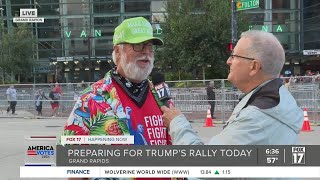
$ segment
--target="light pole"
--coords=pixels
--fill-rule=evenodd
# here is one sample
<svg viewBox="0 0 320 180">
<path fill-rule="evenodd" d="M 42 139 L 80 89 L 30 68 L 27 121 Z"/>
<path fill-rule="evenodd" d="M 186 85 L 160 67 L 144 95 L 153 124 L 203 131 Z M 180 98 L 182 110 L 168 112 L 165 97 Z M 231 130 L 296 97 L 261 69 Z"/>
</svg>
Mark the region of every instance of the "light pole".
<svg viewBox="0 0 320 180">
<path fill-rule="evenodd" d="M 3 32 L 3 30 L 2 30 L 4 26 L 3 19 L 3 10 L 4 10 L 1 6 L 0 9 L 0 38 L 2 38 Z M 2 1 L 0 1 L 0 5 L 2 5 Z"/>
<path fill-rule="evenodd" d="M 93 80 L 94 74 L 93 76 L 94 70 L 92 70 L 92 64 L 91 60 L 92 52 L 92 41 L 91 43 L 92 38 L 95 38 L 92 35 L 92 11 L 91 4 L 92 6 L 91 2 L 93 1 L 89 0 L 88 4 L 89 6 L 89 28 L 88 45 L 88 53 L 89 69 L 89 81 L 92 82 Z"/>
<path fill-rule="evenodd" d="M 1 51 L 0 49 L 1 53 L 0 55 L 1 55 L 0 59 L 1 57 L 1 61 L 3 61 L 3 50 L 2 45 L 1 41 L 2 43 L 3 31 L 4 24 L 3 21 L 3 10 L 4 10 L 1 6 L 0 9 L 0 41 L 1 47 L 0 45 Z M 2 72 L 2 82 L 4 85 L 4 69 L 0 67 L 0 68 Z M 0 0 L 0 4 L 2 7 L 2 1 Z"/>
<path fill-rule="evenodd" d="M 237 12 L 236 5 L 237 1 L 236 0 L 232 0 L 231 4 L 232 10 L 231 26 L 231 32 L 232 36 L 231 38 L 232 48 L 234 48 L 235 44 L 236 43 L 238 38 L 237 35 Z"/>
</svg>

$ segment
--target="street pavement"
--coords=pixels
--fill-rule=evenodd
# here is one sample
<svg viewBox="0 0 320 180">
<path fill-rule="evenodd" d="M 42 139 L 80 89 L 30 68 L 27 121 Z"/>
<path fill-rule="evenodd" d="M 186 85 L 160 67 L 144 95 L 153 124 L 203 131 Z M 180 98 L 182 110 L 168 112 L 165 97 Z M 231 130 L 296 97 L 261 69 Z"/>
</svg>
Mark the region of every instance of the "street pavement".
<svg viewBox="0 0 320 180">
<path fill-rule="evenodd" d="M 26 152 L 25 141 L 26 136 L 60 136 L 64 125 L 66 121 L 66 118 L 46 118 L 36 119 L 31 113 L 20 111 L 17 112 L 18 115 L 9 115 L 5 113 L 0 114 L 0 142 L 2 142 L 0 153 L 0 164 L 1 180 L 15 180 L 19 179 L 19 166 L 24 166 L 24 157 Z M 211 137 L 219 133 L 222 129 L 222 124 L 216 124 L 215 127 L 203 127 L 204 123 L 204 120 L 193 120 L 192 125 L 205 142 L 209 141 Z M 311 128 L 315 130 L 311 132 L 301 132 L 299 136 L 299 144 L 306 145 L 320 145 L 320 138 L 319 134 L 320 130 L 320 126 L 312 126 Z"/>
</svg>

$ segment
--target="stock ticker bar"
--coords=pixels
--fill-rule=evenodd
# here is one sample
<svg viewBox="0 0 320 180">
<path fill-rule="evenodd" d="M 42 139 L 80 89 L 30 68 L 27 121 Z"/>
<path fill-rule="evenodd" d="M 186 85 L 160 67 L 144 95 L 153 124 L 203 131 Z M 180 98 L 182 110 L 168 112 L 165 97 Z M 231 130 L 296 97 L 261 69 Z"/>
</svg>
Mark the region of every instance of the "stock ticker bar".
<svg viewBox="0 0 320 180">
<path fill-rule="evenodd" d="M 320 146 L 316 145 L 312 146 L 299 145 L 289 146 L 215 146 L 211 145 L 199 146 L 131 146 L 123 145 L 119 146 L 99 145 L 69 145 L 52 147 L 48 144 L 40 146 L 38 140 L 36 144 L 28 144 L 27 151 L 30 155 L 25 161 L 26 166 L 20 167 L 20 178 L 55 178 L 78 177 L 89 177 L 128 178 L 139 177 L 143 178 L 170 177 L 177 177 L 218 178 L 306 178 L 320 178 Z M 47 151 L 56 157 L 56 166 L 37 166 L 47 163 L 52 163 L 52 159 L 46 155 Z M 36 151 L 33 155 L 29 151 Z M 31 164 L 35 166 L 27 166 Z"/>
<path fill-rule="evenodd" d="M 278 146 L 217 146 L 213 145 L 197 146 L 129 146 L 123 145 L 119 146 L 83 145 L 70 145 L 62 146 L 58 145 L 56 148 L 56 165 L 59 166 L 149 166 L 233 166 L 320 166 L 320 158 L 319 154 L 320 150 L 320 146 L 308 146 L 302 145 L 286 146 L 282 145 Z"/>
</svg>

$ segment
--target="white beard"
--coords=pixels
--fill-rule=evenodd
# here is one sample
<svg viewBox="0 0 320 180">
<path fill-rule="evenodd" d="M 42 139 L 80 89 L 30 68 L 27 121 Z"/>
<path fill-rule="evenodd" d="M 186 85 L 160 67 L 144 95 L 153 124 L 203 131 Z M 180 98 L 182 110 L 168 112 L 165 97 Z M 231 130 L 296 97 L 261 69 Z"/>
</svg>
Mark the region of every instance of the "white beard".
<svg viewBox="0 0 320 180">
<path fill-rule="evenodd" d="M 146 57 L 149 59 L 150 63 L 147 67 L 143 68 L 140 68 L 136 63 L 138 60 L 147 59 L 144 57 L 143 56 L 138 58 L 133 61 L 129 62 L 127 62 L 127 56 L 128 55 L 124 54 L 122 56 L 121 54 L 120 64 L 124 71 L 126 78 L 134 80 L 140 82 L 146 79 L 150 74 L 154 66 L 153 64 L 154 62 L 154 58 Z"/>
</svg>

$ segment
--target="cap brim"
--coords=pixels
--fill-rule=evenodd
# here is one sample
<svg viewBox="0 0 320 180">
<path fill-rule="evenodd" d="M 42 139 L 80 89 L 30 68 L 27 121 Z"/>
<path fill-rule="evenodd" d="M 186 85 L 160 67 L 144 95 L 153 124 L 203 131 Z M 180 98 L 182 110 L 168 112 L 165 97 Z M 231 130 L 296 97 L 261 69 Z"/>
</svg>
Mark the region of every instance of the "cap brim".
<svg viewBox="0 0 320 180">
<path fill-rule="evenodd" d="M 152 40 L 153 44 L 156 45 L 162 45 L 164 44 L 162 40 L 162 39 L 155 37 L 135 37 L 137 38 L 133 38 L 129 40 L 124 41 L 127 43 L 134 44 L 141 43 L 147 41 Z"/>
</svg>

